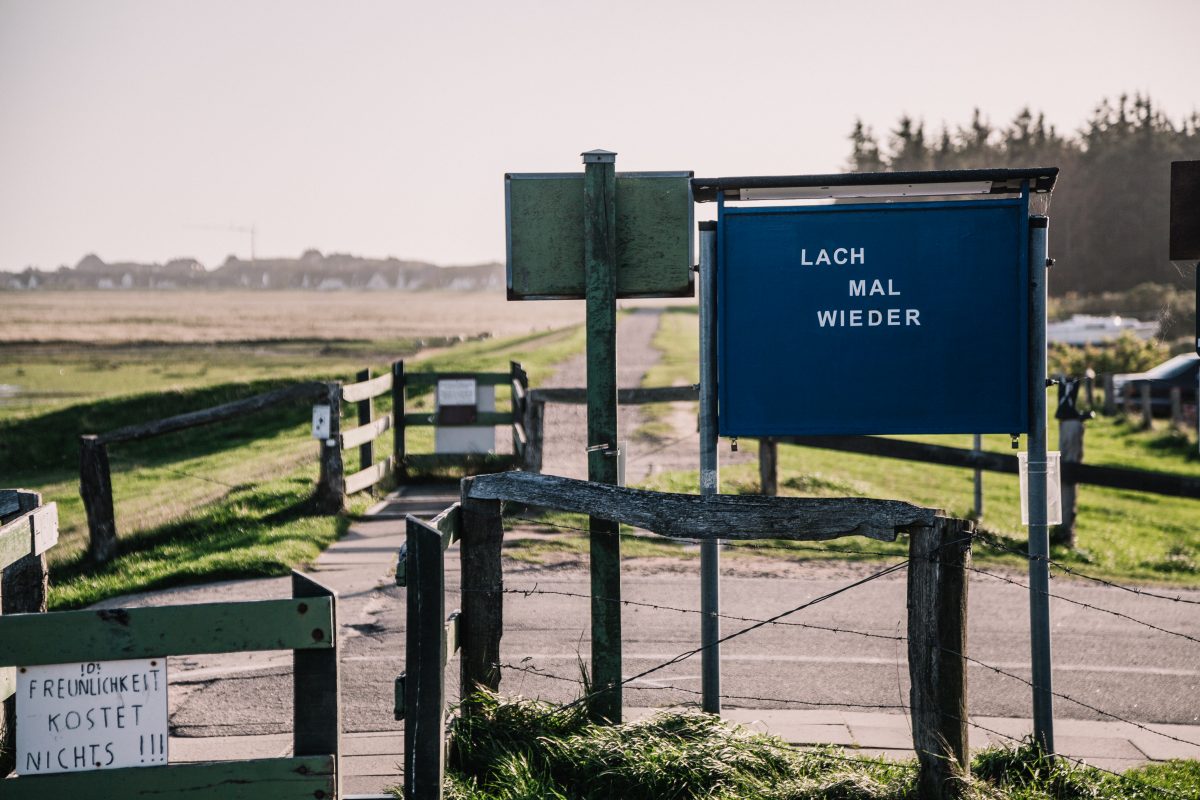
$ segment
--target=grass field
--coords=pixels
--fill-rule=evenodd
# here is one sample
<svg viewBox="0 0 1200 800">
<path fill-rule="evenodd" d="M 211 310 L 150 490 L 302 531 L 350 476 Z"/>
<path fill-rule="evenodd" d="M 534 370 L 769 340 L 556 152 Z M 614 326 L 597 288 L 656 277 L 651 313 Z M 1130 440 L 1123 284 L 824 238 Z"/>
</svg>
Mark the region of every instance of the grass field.
<svg viewBox="0 0 1200 800">
<path fill-rule="evenodd" d="M 378 375 L 396 358 L 405 356 L 410 370 L 506 371 L 510 360 L 521 361 L 537 382 L 559 361 L 583 350 L 581 328 L 544 329 L 557 312 L 510 319 L 507 336 L 459 339 L 477 322 L 473 309 L 491 304 L 472 295 L 455 295 L 464 302 L 459 314 L 421 322 L 430 329 L 423 339 L 339 339 L 286 338 L 287 329 L 248 329 L 253 335 L 274 334 L 276 339 L 202 344 L 191 341 L 113 341 L 100 345 L 71 341 L 65 329 L 55 342 L 8 342 L 0 369 L 0 384 L 20 387 L 20 393 L 0 399 L 0 485 L 34 488 L 59 505 L 61 538 L 51 553 L 53 606 L 59 608 L 83 605 L 105 597 L 185 582 L 276 574 L 311 560 L 338 535 L 345 521 L 313 514 L 308 502 L 317 475 L 317 445 L 309 436 L 310 410 L 306 403 L 276 408 L 235 421 L 175 433 L 145 441 L 114 444 L 109 449 L 121 557 L 99 570 L 85 560 L 86 523 L 78 491 L 78 436 L 207 407 L 268 390 L 296 380 L 352 380 L 357 370 L 370 365 Z M 182 328 L 206 329 L 214 317 L 216 298 L 203 294 L 189 318 L 177 294 L 144 293 L 143 303 L 168 301 Z M 407 440 L 410 453 L 432 450 L 432 428 L 411 428 Z M 119 319 L 136 309 L 97 311 L 99 329 L 118 334 Z M 430 407 L 432 399 L 427 391 L 409 399 L 409 411 Z M 322 325 L 336 325 L 347 306 L 334 303 Z M 358 468 L 356 450 L 345 453 L 348 473 Z M 376 453 L 391 452 L 389 433 L 377 442 Z M 360 494 L 350 511 L 363 511 L 371 499 Z M 498 408 L 508 407 L 507 388 L 498 387 Z M 302 314 L 310 309 L 302 304 L 275 313 Z M 379 412 L 390 411 L 390 397 L 376 400 Z M 436 316 L 446 310 L 435 301 L 425 313 Z M 157 310 L 143 306 L 135 312 L 150 319 Z M 124 294 L 104 294 L 128 304 L 133 300 Z M 27 301 L 43 295 L 5 295 Z M 288 301 L 287 293 L 274 293 L 276 302 Z M 422 344 L 436 347 L 413 357 Z M 124 333 L 139 336 L 136 326 Z"/>
<path fill-rule="evenodd" d="M 1078 550 L 1054 549 L 1053 558 L 1097 576 L 1154 583 L 1200 586 L 1200 533 L 1194 525 L 1200 501 L 1086 486 L 1079 487 Z M 858 496 L 901 499 L 968 518 L 973 513 L 973 473 L 969 470 L 791 446 L 779 446 L 779 493 L 792 496 Z M 1135 422 L 1120 416 L 1087 422 L 1086 463 L 1195 475 L 1200 475 L 1194 433 L 1173 432 L 1162 421 L 1154 431 L 1142 431 Z M 642 381 L 647 387 L 698 382 L 698 328 L 694 309 L 677 308 L 666 314 L 654 343 L 665 355 Z M 1017 476 L 985 473 L 981 529 L 994 535 L 1001 545 L 1024 551 L 1027 533 L 1020 522 Z M 771 554 L 799 558 L 871 559 L 875 556 L 841 552 L 852 548 L 899 554 L 907 551 L 904 543 L 885 544 L 852 538 L 820 546 L 781 543 L 768 550 L 731 550 L 729 558 L 758 557 Z M 760 487 L 756 462 L 721 468 L 721 490 L 726 493 L 757 493 Z M 525 542 L 511 554 L 534 561 L 556 551 L 584 553 L 587 543 L 570 537 Z M 696 557 L 695 552 L 658 539 L 629 536 L 623 550 L 630 555 Z M 699 476 L 694 471 L 655 474 L 644 488 L 693 494 Z M 1025 559 L 979 543 L 973 555 L 977 561 L 1025 569 Z M 641 435 L 657 441 L 674 435 L 665 422 L 664 406 L 645 406 L 650 412 Z M 961 448 L 971 447 L 970 435 L 906 437 Z M 1011 453 L 1009 436 L 984 436 L 984 450 Z M 580 527 L 582 518 L 551 514 L 548 523 Z M 1057 447 L 1057 425 L 1050 424 L 1050 449 Z M 742 440 L 738 447 L 756 452 L 757 441 Z"/>
</svg>

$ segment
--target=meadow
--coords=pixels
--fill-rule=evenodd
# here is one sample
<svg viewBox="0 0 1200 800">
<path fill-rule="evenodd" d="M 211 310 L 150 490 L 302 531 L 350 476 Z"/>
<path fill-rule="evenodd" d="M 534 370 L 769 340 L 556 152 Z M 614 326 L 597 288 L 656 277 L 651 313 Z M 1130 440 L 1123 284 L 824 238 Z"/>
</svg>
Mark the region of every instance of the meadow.
<svg viewBox="0 0 1200 800">
<path fill-rule="evenodd" d="M 61 539 L 51 553 L 53 607 L 77 607 L 105 597 L 186 582 L 277 574 L 311 560 L 345 528 L 346 519 L 319 516 L 307 504 L 317 475 L 317 444 L 309 437 L 310 410 L 304 403 L 272 409 L 238 420 L 110 447 L 110 457 L 120 556 L 99 569 L 85 559 L 87 527 L 78 489 L 78 436 L 212 406 L 300 380 L 353 380 L 356 371 L 369 366 L 378 374 L 399 358 L 419 369 L 506 371 L 510 359 L 523 362 L 535 380 L 543 379 L 556 362 L 582 350 L 581 303 L 543 303 L 536 309 L 489 294 L 132 292 L 4 293 L 0 340 L 5 353 L 0 372 L 0 485 L 34 488 L 59 505 Z M 410 452 L 432 450 L 431 429 L 417 427 L 408 436 Z M 353 498 L 349 512 L 362 512 L 372 501 L 368 494 Z M 410 411 L 428 406 L 428 394 L 412 398 Z M 390 435 L 377 442 L 377 452 L 391 451 Z M 354 451 L 347 453 L 347 471 L 358 468 Z M 381 412 L 390 409 L 387 397 L 376 402 Z"/>
</svg>

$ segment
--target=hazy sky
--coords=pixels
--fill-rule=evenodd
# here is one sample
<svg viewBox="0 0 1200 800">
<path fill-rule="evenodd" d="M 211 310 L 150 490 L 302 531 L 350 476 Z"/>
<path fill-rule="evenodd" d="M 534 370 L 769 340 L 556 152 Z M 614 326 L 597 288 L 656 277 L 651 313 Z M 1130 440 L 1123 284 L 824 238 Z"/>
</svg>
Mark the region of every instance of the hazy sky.
<svg viewBox="0 0 1200 800">
<path fill-rule="evenodd" d="M 0 0 L 0 270 L 73 264 L 87 251 L 109 260 L 163 260 L 189 254 L 214 267 L 229 253 L 249 257 L 249 235 L 204 227 L 257 225 L 259 255 L 295 255 L 306 248 L 457 263 L 503 259 L 505 171 L 575 171 L 581 151 L 601 146 L 618 152 L 618 170 L 692 170 L 702 176 L 839 171 L 848 155 L 847 136 L 857 115 L 882 132 L 904 111 L 933 125 L 966 123 L 976 104 L 1001 124 L 1029 103 L 1062 129 L 1075 130 L 1102 96 L 1146 90 L 1176 118 L 1200 106 L 1199 0 L 950 2 L 615 0 L 604 2 L 318 2 L 111 0 Z"/>
</svg>

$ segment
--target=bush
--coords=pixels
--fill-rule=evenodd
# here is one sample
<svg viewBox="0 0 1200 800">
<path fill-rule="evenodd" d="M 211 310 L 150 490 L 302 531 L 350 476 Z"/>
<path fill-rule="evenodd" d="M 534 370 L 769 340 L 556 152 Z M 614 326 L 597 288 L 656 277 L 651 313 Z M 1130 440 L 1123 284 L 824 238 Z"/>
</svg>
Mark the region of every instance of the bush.
<svg viewBox="0 0 1200 800">
<path fill-rule="evenodd" d="M 1142 340 L 1127 332 L 1123 332 L 1116 340 L 1104 345 L 1091 345 L 1080 347 L 1059 343 L 1051 343 L 1048 347 L 1048 365 L 1050 373 L 1076 377 L 1082 377 L 1090 367 L 1096 374 L 1142 372 L 1167 359 L 1170 354 L 1169 348 L 1164 344 L 1154 340 Z"/>
</svg>

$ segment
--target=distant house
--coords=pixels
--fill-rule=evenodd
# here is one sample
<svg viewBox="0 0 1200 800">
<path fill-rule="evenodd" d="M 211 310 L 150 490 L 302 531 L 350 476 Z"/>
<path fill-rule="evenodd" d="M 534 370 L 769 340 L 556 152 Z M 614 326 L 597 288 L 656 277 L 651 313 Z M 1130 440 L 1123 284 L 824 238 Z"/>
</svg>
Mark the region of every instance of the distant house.
<svg viewBox="0 0 1200 800">
<path fill-rule="evenodd" d="M 383 275 L 377 272 L 369 279 L 365 286 L 365 288 L 372 290 L 385 290 L 389 288 L 388 281 L 383 276 Z"/>
<path fill-rule="evenodd" d="M 322 291 L 344 290 L 347 287 L 345 281 L 339 278 L 326 277 L 316 286 L 317 290 Z M 307 282 L 307 275 L 305 279 Z"/>
</svg>

